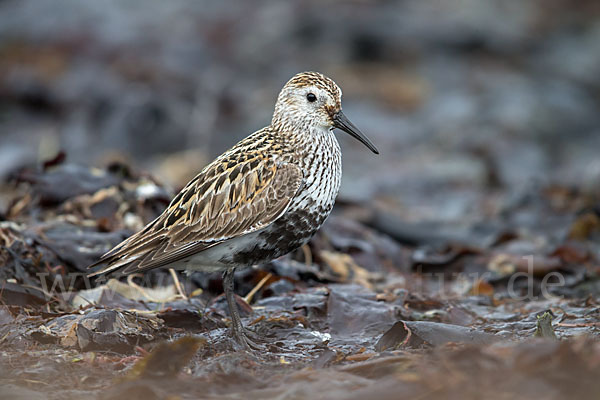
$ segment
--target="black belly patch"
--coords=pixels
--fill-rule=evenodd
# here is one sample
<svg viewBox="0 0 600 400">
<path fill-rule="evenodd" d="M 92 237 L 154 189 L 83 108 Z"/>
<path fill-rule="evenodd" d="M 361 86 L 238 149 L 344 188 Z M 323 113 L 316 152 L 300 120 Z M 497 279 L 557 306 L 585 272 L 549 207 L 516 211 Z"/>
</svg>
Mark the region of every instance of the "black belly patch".
<svg viewBox="0 0 600 400">
<path fill-rule="evenodd" d="M 240 251 L 227 258 L 231 260 L 232 264 L 243 265 L 247 266 L 264 263 L 284 255 L 300 247 L 308 241 L 316 232 L 324 220 L 316 215 L 302 211 L 286 218 L 282 218 L 274 222 L 272 228 L 258 236 L 257 244 L 249 249 Z"/>
</svg>

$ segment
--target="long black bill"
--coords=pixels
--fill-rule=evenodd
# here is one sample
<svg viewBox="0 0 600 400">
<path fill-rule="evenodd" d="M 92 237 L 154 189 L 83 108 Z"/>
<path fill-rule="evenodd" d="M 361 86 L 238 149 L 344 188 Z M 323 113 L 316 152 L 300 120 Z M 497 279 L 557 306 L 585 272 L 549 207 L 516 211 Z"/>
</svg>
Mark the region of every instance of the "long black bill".
<svg viewBox="0 0 600 400">
<path fill-rule="evenodd" d="M 372 142 L 345 116 L 341 110 L 333 117 L 334 123 L 334 127 L 340 129 L 349 134 L 361 142 L 367 147 L 375 154 L 379 154 L 379 152 Z"/>
</svg>

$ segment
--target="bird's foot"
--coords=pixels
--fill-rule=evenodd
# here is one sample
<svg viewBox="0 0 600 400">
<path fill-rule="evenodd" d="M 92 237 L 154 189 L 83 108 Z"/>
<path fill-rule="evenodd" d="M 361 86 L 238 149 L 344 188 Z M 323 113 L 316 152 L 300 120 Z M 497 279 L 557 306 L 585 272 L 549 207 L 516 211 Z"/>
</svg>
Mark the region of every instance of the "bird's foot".
<svg viewBox="0 0 600 400">
<path fill-rule="evenodd" d="M 245 328 L 242 323 L 236 303 L 233 287 L 234 282 L 233 280 L 235 268 L 228 268 L 223 275 L 223 284 L 231 319 L 231 331 L 233 338 L 236 343 L 235 350 L 242 350 L 250 351 L 255 350 L 264 350 L 265 347 L 257 343 L 259 336 Z"/>
<path fill-rule="evenodd" d="M 241 329 L 233 328 L 232 333 L 235 344 L 234 346 L 235 350 L 256 351 L 261 351 L 265 350 L 265 346 L 259 343 L 260 339 L 258 335 L 252 331 L 243 327 Z"/>
</svg>

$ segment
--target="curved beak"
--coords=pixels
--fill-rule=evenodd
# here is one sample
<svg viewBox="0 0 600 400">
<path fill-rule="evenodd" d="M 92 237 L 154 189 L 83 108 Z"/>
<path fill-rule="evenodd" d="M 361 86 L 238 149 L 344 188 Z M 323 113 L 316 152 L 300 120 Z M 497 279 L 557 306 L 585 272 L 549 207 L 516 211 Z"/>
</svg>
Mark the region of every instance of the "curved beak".
<svg viewBox="0 0 600 400">
<path fill-rule="evenodd" d="M 333 116 L 334 127 L 340 129 L 345 132 L 352 136 L 361 142 L 367 147 L 375 154 L 379 154 L 379 152 L 372 142 L 345 116 L 341 110 Z"/>
</svg>

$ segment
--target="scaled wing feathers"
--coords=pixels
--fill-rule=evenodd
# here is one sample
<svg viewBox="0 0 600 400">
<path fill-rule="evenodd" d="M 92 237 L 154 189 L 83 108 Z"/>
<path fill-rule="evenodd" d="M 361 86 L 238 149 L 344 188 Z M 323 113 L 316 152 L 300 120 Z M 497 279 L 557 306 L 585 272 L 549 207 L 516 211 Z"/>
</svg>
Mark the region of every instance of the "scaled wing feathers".
<svg viewBox="0 0 600 400">
<path fill-rule="evenodd" d="M 167 265 L 183 259 L 224 241 L 259 230 L 269 225 L 285 213 L 291 201 L 300 189 L 303 179 L 302 171 L 298 166 L 288 163 L 278 163 L 272 158 L 264 158 L 259 155 L 248 157 L 242 162 L 233 160 L 235 153 L 228 157 L 220 158 L 208 166 L 187 185 L 172 201 L 165 212 L 139 232 L 135 234 L 104 255 L 96 265 L 106 263 L 107 267 L 91 275 L 118 271 L 125 274 L 143 271 Z"/>
</svg>

